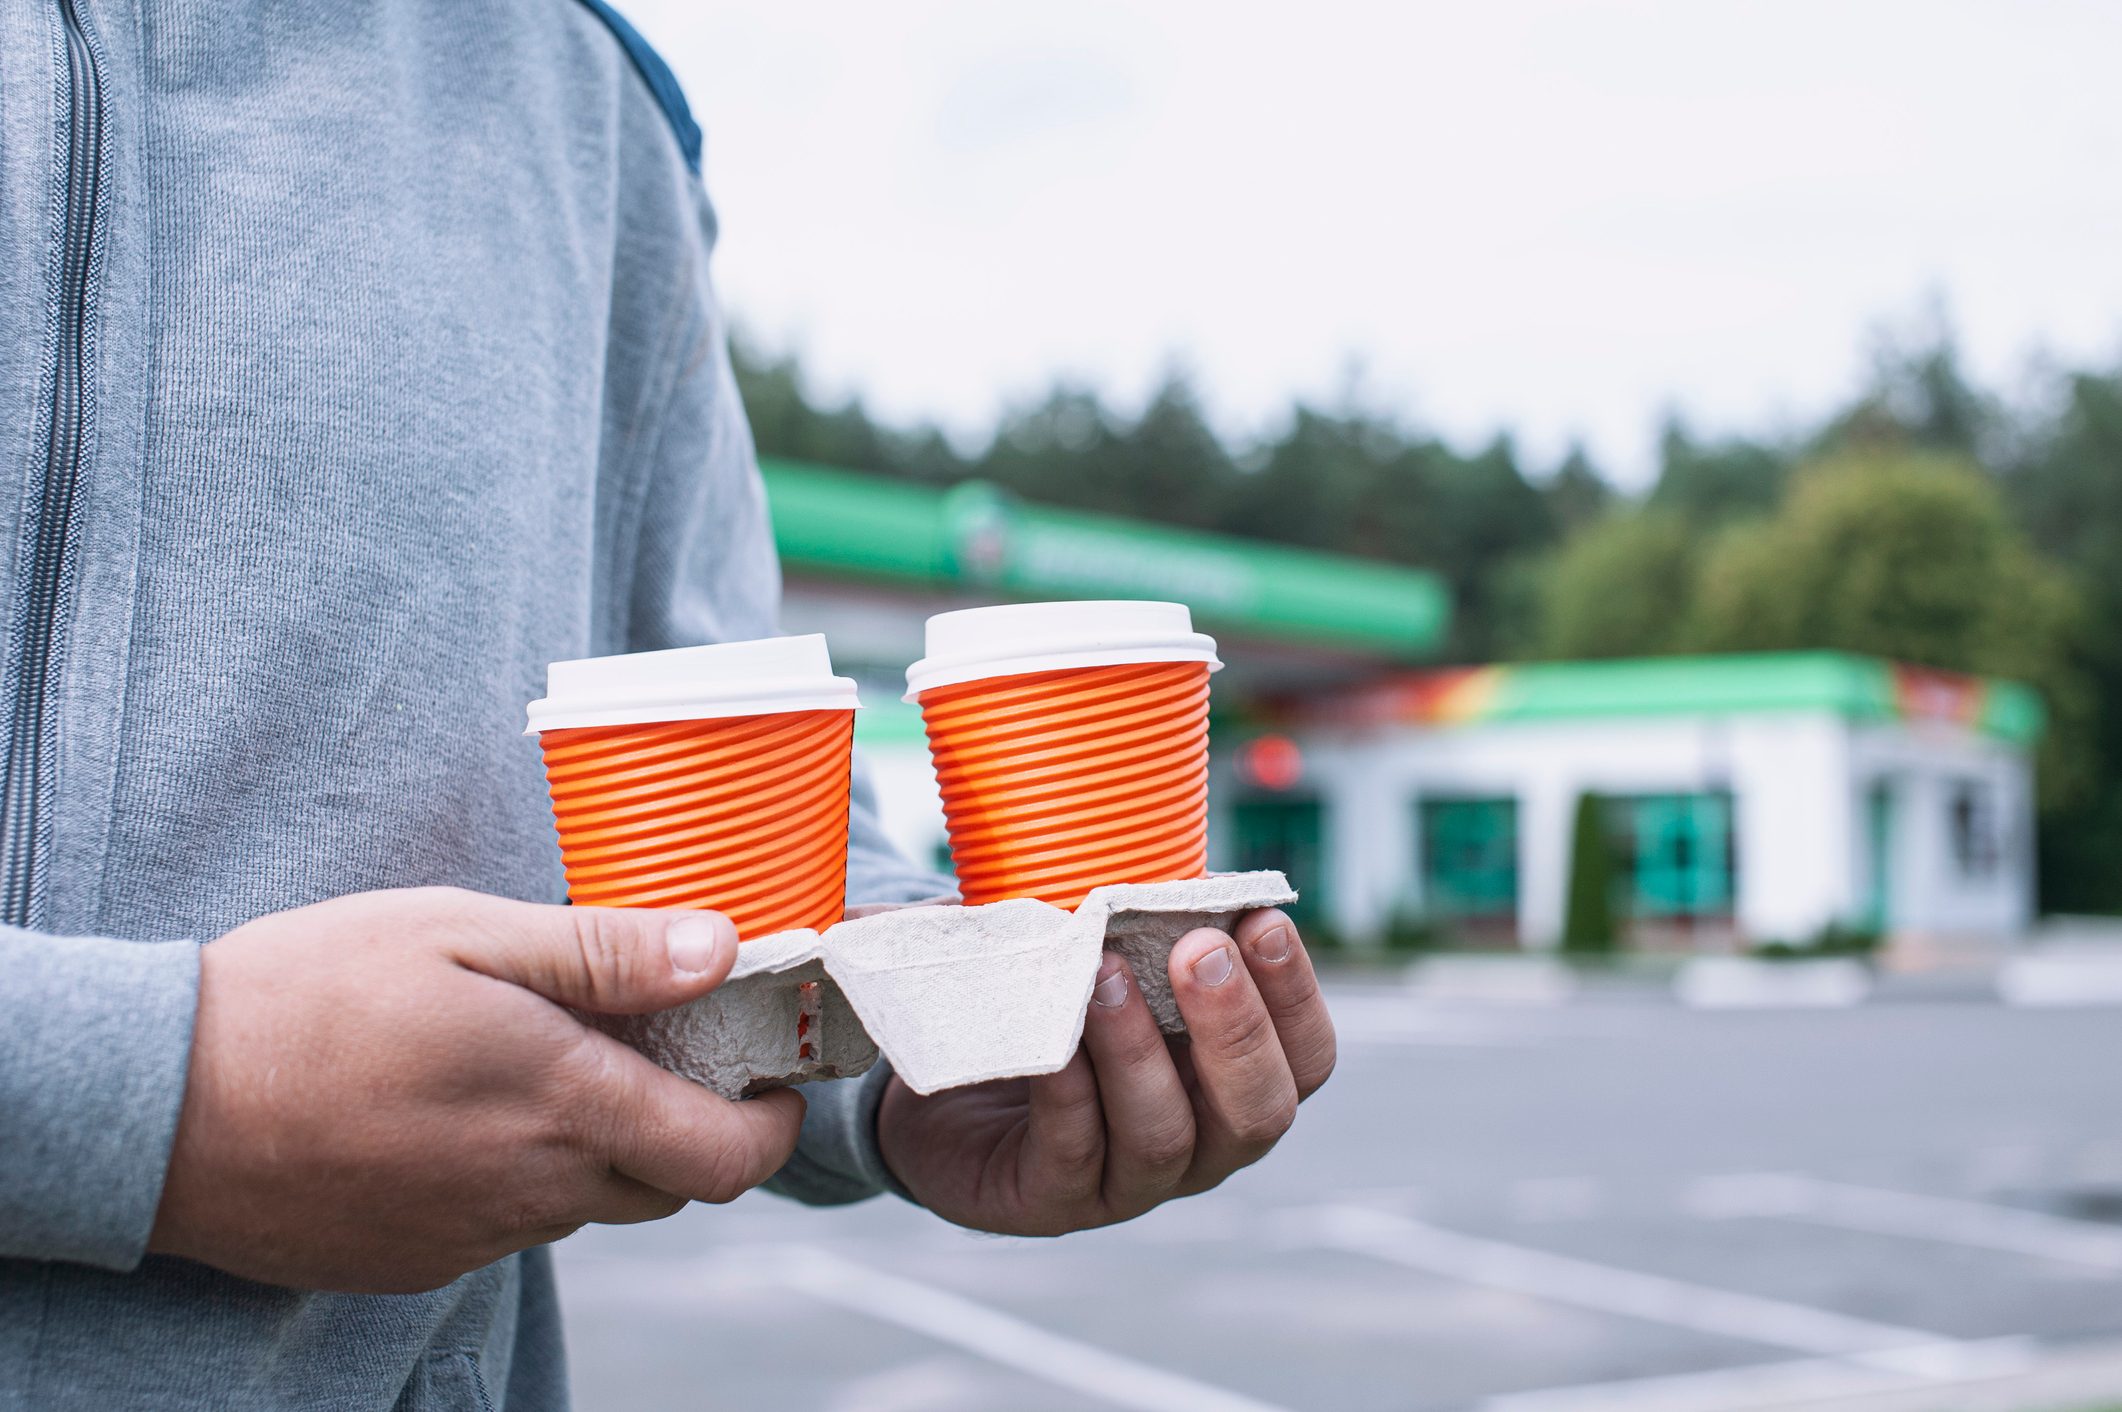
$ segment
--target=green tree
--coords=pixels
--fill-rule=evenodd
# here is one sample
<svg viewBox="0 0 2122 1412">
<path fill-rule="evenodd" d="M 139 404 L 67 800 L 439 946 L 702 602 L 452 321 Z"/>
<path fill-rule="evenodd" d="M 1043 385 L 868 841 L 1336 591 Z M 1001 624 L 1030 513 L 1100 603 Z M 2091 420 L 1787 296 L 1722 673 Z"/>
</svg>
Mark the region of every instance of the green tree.
<svg viewBox="0 0 2122 1412">
<path fill-rule="evenodd" d="M 1406 562 L 1429 548 L 1427 525 L 1435 510 L 1420 450 L 1392 424 L 1359 412 L 1335 413 L 1299 403 L 1282 435 L 1260 446 L 1217 528 L 1236 534 L 1260 534 L 1298 545 Z"/>
<path fill-rule="evenodd" d="M 1562 943 L 1564 951 L 1580 954 L 1601 954 L 1615 952 L 1619 944 L 1614 887 L 1616 860 L 1609 832 L 1606 807 L 1600 797 L 1587 791 L 1577 799 L 1571 837 L 1571 855 Z"/>
<path fill-rule="evenodd" d="M 2087 598 L 2086 630 L 2080 634 L 2078 656 L 2096 702 L 2095 756 L 2080 765 L 2087 778 L 2083 797 L 2043 819 L 2040 855 L 2043 905 L 2066 911 L 2122 911 L 2122 765 L 2122 374 L 2078 374 L 2067 379 L 2060 416 L 2027 440 L 2022 459 L 2001 478 L 2007 495 L 2037 546 L 2073 568 Z"/>
<path fill-rule="evenodd" d="M 1614 499 L 1613 489 L 1594 464 L 1582 444 L 1572 443 L 1561 464 L 1540 488 L 1548 507 L 1549 517 L 1558 531 L 1567 534 L 1596 521 L 1611 510 Z"/>
<path fill-rule="evenodd" d="M 1160 519 L 1198 527 L 1215 525 L 1234 490 L 1237 469 L 1227 448 L 1208 422 L 1198 394 L 1184 372 L 1169 373 L 1140 413 L 1110 444 L 1105 455 L 1091 472 L 1102 491 L 1103 507 L 1137 518 Z"/>
<path fill-rule="evenodd" d="M 733 361 L 753 436 L 762 453 L 854 467 L 881 468 L 885 459 L 882 432 L 871 422 L 858 399 L 851 399 L 837 408 L 821 408 L 809 395 L 798 359 L 792 355 L 770 357 L 755 351 L 744 339 L 733 339 Z"/>
<path fill-rule="evenodd" d="M 1931 310 L 1915 339 L 1884 342 L 1877 354 L 1869 387 L 1845 410 L 1826 424 L 1814 439 L 1814 450 L 1822 455 L 1852 449 L 1910 449 L 1958 455 L 1991 463 L 2005 456 L 2016 433 L 2010 411 L 1967 379 L 1948 320 L 1942 310 Z"/>
<path fill-rule="evenodd" d="M 1257 469 L 1245 474 L 1217 529 L 1425 567 L 1438 571 L 1451 586 L 1454 602 L 1453 655 L 1469 661 L 1496 655 L 1500 651 L 1499 610 L 1506 581 L 1518 560 L 1553 543 L 1556 522 L 1541 489 L 1526 479 L 1510 439 L 1500 436 L 1472 456 L 1361 410 L 1335 414 L 1300 405 L 1285 433 L 1262 448 Z"/>
<path fill-rule="evenodd" d="M 1229 452 L 1208 423 L 1197 395 L 1185 374 L 1175 371 L 1167 376 L 1138 417 L 1129 420 L 1114 413 L 1087 387 L 1059 384 L 1040 402 L 1005 416 L 987 453 L 972 468 L 973 472 L 1033 500 L 1093 511 L 1199 527 L 1216 524 L 1234 493 L 1238 473 Z"/>
<path fill-rule="evenodd" d="M 1537 586 L 1539 626 L 1534 644 L 1536 655 L 1558 658 L 1590 658 L 1668 654 L 1684 647 L 1684 614 L 1699 577 L 1698 537 L 1677 514 L 1648 509 L 1628 511 L 1594 522 L 1570 538 L 1544 567 Z"/>
<path fill-rule="evenodd" d="M 1699 441 L 1678 417 L 1668 418 L 1660 437 L 1660 472 L 1648 502 L 1653 509 L 1669 512 L 1697 525 L 1717 525 L 1771 514 L 1781 499 L 1790 468 L 1790 455 L 1780 446 L 1738 437 L 1711 442 Z"/>
<path fill-rule="evenodd" d="M 2048 669 L 2066 641 L 2076 600 L 2067 578 L 2040 559 L 2011 520 L 1996 486 L 1963 459 L 1928 454 L 1852 452 L 1808 466 L 1775 519 L 1731 531 L 1708 560 L 1693 625 L 1696 644 L 1711 650 L 1829 648 L 1897 657 L 1941 668 L 2032 677 Z"/>
<path fill-rule="evenodd" d="M 1997 486 L 1964 458 L 1875 447 L 1845 452 L 1803 469 L 1776 518 L 1726 531 L 1704 562 L 1688 631 L 1689 646 L 1706 651 L 1836 649 L 2027 682 L 2042 690 L 2053 719 L 2042 791 L 2049 804 L 2065 804 L 2084 787 L 2093 753 L 2087 684 L 2075 658 L 2082 603 L 2071 577 L 2040 557 L 2012 520 Z"/>
<path fill-rule="evenodd" d="M 1453 651 L 1461 660 L 1483 660 L 1501 653 L 1499 623 L 1504 607 L 1504 583 L 1514 561 L 1550 547 L 1560 538 L 1547 500 L 1525 475 L 1512 439 L 1499 435 L 1480 451 L 1462 460 L 1436 445 L 1428 456 L 1428 480 L 1438 511 L 1428 528 L 1430 544 L 1424 557 L 1407 561 L 1440 569 L 1452 586 L 1455 604 Z"/>
<path fill-rule="evenodd" d="M 1000 419 L 988 447 L 972 468 L 974 473 L 1018 493 L 1051 503 L 1080 502 L 1096 493 L 1083 485 L 1078 474 L 1103 456 L 1114 438 L 1114 417 L 1092 388 L 1057 382 L 1038 402 L 1011 408 Z"/>
<path fill-rule="evenodd" d="M 787 457 L 946 484 L 966 475 L 965 462 L 933 426 L 899 430 L 880 425 L 871 418 L 858 397 L 834 406 L 823 406 L 810 391 L 799 359 L 793 354 L 768 355 L 740 332 L 731 341 L 732 365 L 755 443 L 760 455 Z"/>
</svg>

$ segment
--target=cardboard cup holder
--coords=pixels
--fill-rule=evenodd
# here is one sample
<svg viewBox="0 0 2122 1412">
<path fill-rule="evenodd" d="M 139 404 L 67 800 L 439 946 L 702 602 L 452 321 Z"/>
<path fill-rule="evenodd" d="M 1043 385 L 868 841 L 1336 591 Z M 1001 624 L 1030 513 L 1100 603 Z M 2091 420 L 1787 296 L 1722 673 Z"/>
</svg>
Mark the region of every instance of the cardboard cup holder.
<svg viewBox="0 0 2122 1412">
<path fill-rule="evenodd" d="M 669 1069 L 727 1097 L 869 1070 L 881 1054 L 918 1093 L 1059 1070 L 1076 1051 L 1103 951 L 1123 955 L 1164 1031 L 1184 1033 L 1165 970 L 1172 946 L 1189 931 L 1296 899 L 1283 875 L 1269 872 L 1197 876 L 1206 855 L 1208 676 L 1222 664 L 1183 604 L 1127 600 L 1000 605 L 935 614 L 924 629 L 925 656 L 908 668 L 906 700 L 922 703 L 954 848 L 970 894 L 1008 899 L 967 906 L 954 899 L 867 911 L 818 930 L 783 930 L 744 941 L 730 977 L 708 997 L 647 1017 L 583 1017 Z M 572 900 L 611 906 L 720 907 L 752 931 L 832 918 L 844 889 L 849 748 L 856 682 L 833 674 L 826 639 L 814 634 L 556 662 L 548 666 L 547 695 L 526 708 L 528 732 L 542 737 Z M 1187 877 L 1184 881 L 1088 886 L 1099 876 Z"/>
<path fill-rule="evenodd" d="M 584 1017 L 667 1069 L 729 1098 L 813 1080 L 857 1076 L 884 1056 L 904 1083 L 924 1094 L 988 1080 L 1057 1072 L 1077 1048 L 1102 956 L 1107 949 L 1125 957 L 1161 1028 L 1172 1035 L 1185 1032 L 1166 977 L 1169 951 L 1189 931 L 1205 926 L 1228 930 L 1244 911 L 1289 904 L 1297 896 L 1280 872 L 1248 872 L 1169 882 L 1107 885 L 1093 889 L 1074 913 L 1028 898 L 967 907 L 950 900 L 866 910 L 820 932 L 796 930 L 744 941 L 730 977 L 714 993 L 654 1016 Z"/>
</svg>

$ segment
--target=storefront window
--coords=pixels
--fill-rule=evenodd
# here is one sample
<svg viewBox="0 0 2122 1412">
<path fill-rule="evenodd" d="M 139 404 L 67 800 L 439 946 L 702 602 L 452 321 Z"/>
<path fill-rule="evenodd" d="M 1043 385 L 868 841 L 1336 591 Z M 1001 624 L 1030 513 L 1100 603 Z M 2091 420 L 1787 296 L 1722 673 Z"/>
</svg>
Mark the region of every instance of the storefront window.
<svg viewBox="0 0 2122 1412">
<path fill-rule="evenodd" d="M 1966 781 L 1954 784 L 1950 796 L 1950 838 L 1955 865 L 1963 878 L 1986 878 L 1996 870 L 2001 853 L 1992 791 L 1981 781 Z"/>
<path fill-rule="evenodd" d="M 1516 915 L 1518 899 L 1517 803 L 1511 798 L 1431 798 L 1420 802 L 1423 893 L 1427 915 L 1439 921 L 1511 921 Z"/>
<path fill-rule="evenodd" d="M 1719 792 L 1614 797 L 1609 802 L 1616 852 L 1624 868 L 1624 894 L 1630 914 L 1639 918 L 1690 919 L 1729 916 L 1734 906 L 1734 849 L 1731 795 Z"/>
</svg>

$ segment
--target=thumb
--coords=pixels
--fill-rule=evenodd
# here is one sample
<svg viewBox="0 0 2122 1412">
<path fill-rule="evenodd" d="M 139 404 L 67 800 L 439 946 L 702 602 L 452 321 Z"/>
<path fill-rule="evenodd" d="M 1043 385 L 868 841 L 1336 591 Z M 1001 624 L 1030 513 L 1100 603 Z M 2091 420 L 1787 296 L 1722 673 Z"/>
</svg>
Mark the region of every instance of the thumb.
<svg viewBox="0 0 2122 1412">
<path fill-rule="evenodd" d="M 455 935 L 452 952 L 466 968 L 526 988 L 559 1004 L 594 1013 L 639 1014 L 670 1008 L 709 992 L 726 978 L 736 958 L 738 940 L 733 924 L 719 912 L 667 911 L 504 903 L 482 919 L 483 925 Z"/>
</svg>

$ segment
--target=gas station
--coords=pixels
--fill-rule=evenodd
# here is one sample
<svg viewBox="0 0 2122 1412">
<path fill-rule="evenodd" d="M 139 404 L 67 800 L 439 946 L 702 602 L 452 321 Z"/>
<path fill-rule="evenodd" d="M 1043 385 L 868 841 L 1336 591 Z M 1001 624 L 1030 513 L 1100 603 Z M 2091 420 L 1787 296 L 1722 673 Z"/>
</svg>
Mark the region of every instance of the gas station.
<svg viewBox="0 0 2122 1412">
<path fill-rule="evenodd" d="M 943 823 L 917 708 L 899 701 L 929 614 L 1008 599 L 1150 598 L 1186 602 L 1229 665 L 1215 677 L 1211 866 L 1282 869 L 1305 891 L 1304 921 L 1360 946 L 1413 927 L 1460 945 L 1544 949 L 1560 942 L 1573 818 L 1580 795 L 1598 796 L 1616 849 L 1616 895 L 1632 946 L 1715 951 L 1769 941 L 1803 945 L 1837 928 L 1923 942 L 2011 936 L 2034 914 L 2032 753 L 2044 727 L 2041 702 L 2029 689 L 1829 652 L 1438 668 L 1452 609 L 1440 578 L 1405 567 L 1029 504 L 976 481 L 940 488 L 768 458 L 762 461 L 785 577 L 784 630 L 828 634 L 837 667 L 862 683 L 857 739 L 895 842 L 948 870 Z"/>
</svg>

